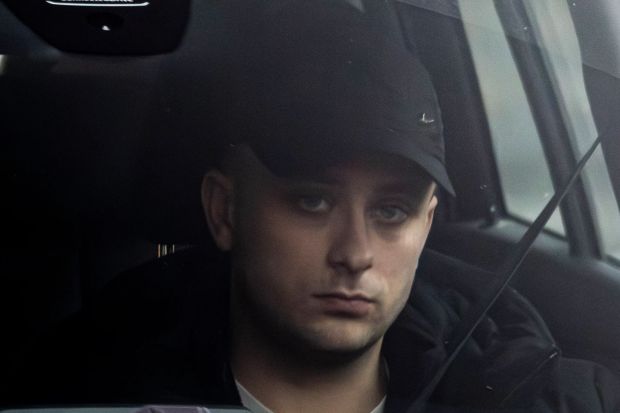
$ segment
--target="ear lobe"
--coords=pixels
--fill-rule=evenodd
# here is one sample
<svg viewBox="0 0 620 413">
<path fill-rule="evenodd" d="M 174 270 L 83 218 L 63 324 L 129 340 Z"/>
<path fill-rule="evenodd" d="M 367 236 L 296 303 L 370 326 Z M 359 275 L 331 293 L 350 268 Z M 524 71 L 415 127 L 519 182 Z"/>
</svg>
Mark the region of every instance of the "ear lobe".
<svg viewBox="0 0 620 413">
<path fill-rule="evenodd" d="M 233 197 L 234 187 L 231 178 L 223 174 L 217 170 L 210 170 L 203 178 L 201 189 L 201 196 L 204 213 L 212 236 L 217 246 L 224 251 L 228 251 L 232 248 L 233 242 Z"/>
</svg>

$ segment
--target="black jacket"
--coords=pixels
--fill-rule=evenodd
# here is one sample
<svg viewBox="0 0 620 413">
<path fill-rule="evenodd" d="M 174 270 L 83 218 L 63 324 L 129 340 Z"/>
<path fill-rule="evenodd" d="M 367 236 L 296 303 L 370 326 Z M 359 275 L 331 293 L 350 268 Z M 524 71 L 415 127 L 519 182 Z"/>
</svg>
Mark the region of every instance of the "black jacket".
<svg viewBox="0 0 620 413">
<path fill-rule="evenodd" d="M 86 309 L 41 342 L 21 365 L 4 400 L 30 404 L 168 403 L 236 405 L 240 401 L 228 363 L 227 343 L 228 307 L 227 256 L 206 253 L 199 248 L 184 251 L 140 267 L 120 276 Z M 426 407 L 426 412 L 546 412 L 575 413 L 620 412 L 620 385 L 607 370 L 593 363 L 564 358 L 544 323 L 533 307 L 514 290 L 508 289 L 500 298 L 443 378 Z M 446 345 L 466 309 L 479 298 L 491 275 L 434 252 L 426 251 L 422 257 L 409 303 L 385 336 L 383 351 L 390 373 L 386 413 L 405 412 L 446 357 Z"/>
</svg>

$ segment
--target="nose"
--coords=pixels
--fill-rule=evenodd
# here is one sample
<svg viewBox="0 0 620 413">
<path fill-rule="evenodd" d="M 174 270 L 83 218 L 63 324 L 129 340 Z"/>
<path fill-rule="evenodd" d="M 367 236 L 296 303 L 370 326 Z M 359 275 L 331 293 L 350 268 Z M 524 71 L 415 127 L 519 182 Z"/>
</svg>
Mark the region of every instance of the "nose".
<svg viewBox="0 0 620 413">
<path fill-rule="evenodd" d="M 369 230 L 365 215 L 362 211 L 358 213 L 351 211 L 344 216 L 335 227 L 333 240 L 327 257 L 329 264 L 339 272 L 353 275 L 357 275 L 372 267 L 374 257 L 369 235 Z"/>
</svg>

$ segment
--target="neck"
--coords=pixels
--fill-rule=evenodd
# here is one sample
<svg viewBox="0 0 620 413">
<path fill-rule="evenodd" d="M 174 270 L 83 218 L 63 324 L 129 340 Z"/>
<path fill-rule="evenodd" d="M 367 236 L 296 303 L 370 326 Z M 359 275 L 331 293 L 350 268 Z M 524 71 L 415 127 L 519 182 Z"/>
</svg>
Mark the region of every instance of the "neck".
<svg viewBox="0 0 620 413">
<path fill-rule="evenodd" d="M 316 411 L 335 412 L 369 412 L 376 407 L 385 395 L 386 379 L 381 359 L 381 339 L 370 348 L 353 355 L 337 355 L 308 351 L 297 352 L 291 351 L 291 346 L 270 339 L 252 327 L 256 324 L 247 321 L 237 312 L 232 310 L 231 361 L 235 379 L 239 382 L 262 403 L 274 412 Z"/>
</svg>

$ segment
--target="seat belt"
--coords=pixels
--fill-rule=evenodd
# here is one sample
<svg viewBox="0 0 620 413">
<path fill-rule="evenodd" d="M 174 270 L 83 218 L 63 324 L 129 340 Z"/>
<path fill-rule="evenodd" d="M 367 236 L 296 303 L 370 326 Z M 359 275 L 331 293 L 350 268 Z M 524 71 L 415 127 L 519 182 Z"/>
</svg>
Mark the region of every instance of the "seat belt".
<svg viewBox="0 0 620 413">
<path fill-rule="evenodd" d="M 495 272 L 497 276 L 488 291 L 484 293 L 480 301 L 472 306 L 465 314 L 461 322 L 454 331 L 452 340 L 446 345 L 446 352 L 448 356 L 411 406 L 407 409 L 407 413 L 420 413 L 444 375 L 475 330 L 510 282 L 514 277 L 531 248 L 535 240 L 542 230 L 555 210 L 572 187 L 601 141 L 599 135 L 575 167 L 566 183 L 557 190 L 538 216 L 518 242 L 513 251 L 503 262 Z"/>
</svg>

